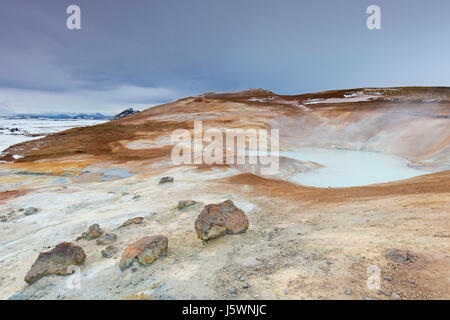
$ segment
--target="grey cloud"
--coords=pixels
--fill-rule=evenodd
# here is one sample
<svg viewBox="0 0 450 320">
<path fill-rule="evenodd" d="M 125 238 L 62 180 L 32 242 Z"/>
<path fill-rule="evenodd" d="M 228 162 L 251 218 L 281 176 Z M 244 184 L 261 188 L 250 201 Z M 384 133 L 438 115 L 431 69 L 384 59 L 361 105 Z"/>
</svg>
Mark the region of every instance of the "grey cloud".
<svg viewBox="0 0 450 320">
<path fill-rule="evenodd" d="M 366 9 L 373 1 L 365 0 L 334 1 L 330 0 L 305 1 L 297 0 L 229 0 L 225 1 L 197 0 L 136 0 L 132 1 L 82 0 L 2 0 L 0 14 L 0 87 L 39 91 L 48 99 L 52 93 L 59 98 L 71 92 L 98 91 L 98 97 L 112 88 L 134 87 L 153 88 L 170 88 L 178 92 L 201 93 L 207 91 L 226 91 L 260 87 L 287 94 L 343 88 L 371 86 L 420 85 L 450 85 L 448 52 L 450 52 L 450 42 L 445 40 L 450 29 L 450 2 L 446 0 L 426 1 L 403 0 L 391 1 L 378 0 L 382 13 L 382 30 L 370 31 L 365 27 Z M 82 29 L 74 31 L 66 30 L 66 6 L 78 3 L 82 13 Z M 32 105 L 38 110 L 46 110 L 48 102 L 43 100 Z M 135 91 L 123 100 L 133 101 Z"/>
</svg>

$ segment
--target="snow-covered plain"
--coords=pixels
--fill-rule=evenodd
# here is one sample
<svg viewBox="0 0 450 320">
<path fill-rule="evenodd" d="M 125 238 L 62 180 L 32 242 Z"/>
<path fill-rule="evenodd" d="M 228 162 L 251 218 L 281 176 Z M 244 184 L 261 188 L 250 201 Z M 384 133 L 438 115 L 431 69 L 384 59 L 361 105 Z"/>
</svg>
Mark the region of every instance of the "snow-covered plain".
<svg viewBox="0 0 450 320">
<path fill-rule="evenodd" d="M 0 153 L 7 149 L 9 146 L 26 141 L 41 138 L 49 134 L 66 130 L 71 128 L 78 127 L 90 126 L 106 122 L 107 120 L 74 119 L 68 120 L 38 119 L 30 119 L 14 118 L 0 117 Z M 36 136 L 30 136 L 32 135 L 38 135 Z"/>
</svg>

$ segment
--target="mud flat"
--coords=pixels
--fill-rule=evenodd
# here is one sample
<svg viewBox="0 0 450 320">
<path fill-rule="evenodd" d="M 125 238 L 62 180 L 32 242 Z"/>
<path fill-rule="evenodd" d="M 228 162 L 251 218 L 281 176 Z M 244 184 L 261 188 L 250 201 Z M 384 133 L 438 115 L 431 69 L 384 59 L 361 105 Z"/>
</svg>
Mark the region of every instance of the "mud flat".
<svg viewBox="0 0 450 320">
<path fill-rule="evenodd" d="M 396 88 L 394 89 L 356 89 L 295 96 L 281 96 L 262 90 L 222 94 L 207 94 L 156 107 L 123 119 L 87 128 L 77 128 L 10 147 L 0 160 L 14 162 L 0 164 L 0 258 L 2 299 L 346 299 L 449 299 L 450 258 L 448 251 L 450 188 L 450 109 L 449 88 Z M 311 148 L 309 153 L 284 154 L 292 160 L 279 162 L 286 177 L 262 177 L 248 167 L 220 165 L 172 166 L 170 159 L 170 134 L 177 128 L 192 130 L 194 120 L 204 119 L 204 127 L 280 128 L 280 144 L 283 151 Z M 80 267 L 79 287 L 68 286 L 69 276 L 46 276 L 30 286 L 23 279 L 40 252 L 49 250 L 62 241 L 72 241 L 86 252 L 86 262 Z M 230 200 L 247 215 L 250 225 L 246 233 L 224 236 L 202 244 L 194 229 L 194 222 L 205 205 Z M 129 245 L 142 238 L 153 234 L 164 234 L 169 240 L 167 255 L 146 266 L 131 267 L 121 272 L 119 265 L 122 253 Z M 106 246 L 87 239 L 75 240 L 93 224 L 98 224 L 105 232 L 117 234 L 117 253 L 105 259 L 101 252 Z M 298 184 L 307 176 L 333 169 L 338 172 L 321 188 Z M 376 169 L 368 177 L 382 180 L 353 181 L 349 172 L 339 171 L 346 163 L 352 170 L 362 162 L 365 170 Z M 395 263 L 386 256 L 393 247 L 409 254 L 403 263 Z M 373 271 L 379 270 L 380 288 L 374 289 L 366 284 Z M 125 220 L 142 217 L 141 223 L 121 227 Z M 337 185 L 343 174 L 356 187 Z M 179 206 L 179 200 L 193 200 L 195 204 L 185 207 Z M 173 182 L 159 184 L 160 178 L 173 176 Z M 27 216 L 24 212 L 32 206 L 37 211 Z M 347 152 L 357 152 L 359 156 L 346 158 Z M 332 167 L 340 156 L 342 166 Z M 318 148 L 331 149 L 323 155 Z M 324 166 L 308 165 L 316 161 Z"/>
</svg>

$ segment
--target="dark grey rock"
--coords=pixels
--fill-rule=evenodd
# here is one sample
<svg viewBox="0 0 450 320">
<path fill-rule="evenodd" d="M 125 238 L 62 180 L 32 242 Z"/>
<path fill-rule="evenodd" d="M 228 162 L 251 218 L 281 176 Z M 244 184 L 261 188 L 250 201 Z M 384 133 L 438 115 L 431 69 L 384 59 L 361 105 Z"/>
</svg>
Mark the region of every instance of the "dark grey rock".
<svg viewBox="0 0 450 320">
<path fill-rule="evenodd" d="M 29 207 L 24 213 L 26 215 L 30 215 L 34 214 L 38 212 L 38 209 L 33 207 Z"/>
<path fill-rule="evenodd" d="M 391 249 L 390 249 L 386 255 L 386 258 L 396 263 L 402 263 L 407 261 L 408 259 L 408 253 L 402 250 L 395 248 Z"/>
<path fill-rule="evenodd" d="M 172 177 L 163 177 L 159 180 L 159 184 L 169 183 L 174 182 L 174 178 Z"/>
</svg>

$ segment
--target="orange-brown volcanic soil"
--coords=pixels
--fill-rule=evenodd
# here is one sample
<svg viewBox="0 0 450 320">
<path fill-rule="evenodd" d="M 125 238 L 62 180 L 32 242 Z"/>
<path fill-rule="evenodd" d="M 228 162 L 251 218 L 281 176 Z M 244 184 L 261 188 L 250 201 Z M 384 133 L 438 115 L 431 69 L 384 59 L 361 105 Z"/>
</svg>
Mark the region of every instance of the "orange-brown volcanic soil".
<svg viewBox="0 0 450 320">
<path fill-rule="evenodd" d="M 0 234 L 1 298 L 39 299 L 48 298 L 75 299 L 171 298 L 228 299 L 385 299 L 450 299 L 450 255 L 448 235 L 450 230 L 450 88 L 409 88 L 353 89 L 292 96 L 277 95 L 264 89 L 222 94 L 210 93 L 151 108 L 129 117 L 95 126 L 73 129 L 10 147 L 0 159 L 11 163 L 0 163 L 0 215 L 5 217 Z M 405 158 L 418 168 L 429 170 L 430 174 L 395 182 L 351 188 L 313 188 L 278 179 L 260 176 L 244 168 L 230 165 L 173 166 L 169 157 L 173 146 L 170 136 L 174 129 L 193 129 L 195 120 L 203 120 L 203 128 L 280 128 L 280 149 L 304 147 L 336 148 L 380 152 Z M 78 244 L 86 251 L 87 259 L 82 271 L 88 281 L 82 282 L 82 290 L 67 290 L 65 279 L 57 276 L 41 279 L 36 285 L 28 286 L 22 280 L 39 251 L 63 241 L 72 241 L 93 223 L 99 223 L 105 230 L 117 233 L 119 254 L 111 259 L 103 259 L 96 241 L 79 240 Z M 194 222 L 204 205 L 230 199 L 247 214 L 251 226 L 245 234 L 227 236 L 202 244 L 195 235 Z M 169 238 L 169 254 L 150 266 L 121 273 L 118 267 L 120 255 L 127 246 L 142 237 L 160 233 Z M 386 259 L 385 255 L 391 247 L 409 251 L 415 260 L 399 265 Z M 380 269 L 381 288 L 373 290 L 366 285 L 371 265 Z M 102 180 L 105 170 L 112 168 L 128 170 L 132 176 L 109 180 Z M 126 219 L 144 216 L 144 224 L 117 229 Z M 178 200 L 196 200 L 199 204 L 185 211 L 176 209 Z M 33 206 L 40 210 L 34 215 L 24 216 L 19 209 Z M 176 181 L 163 185 L 157 184 L 161 176 L 173 176 Z"/>
</svg>

